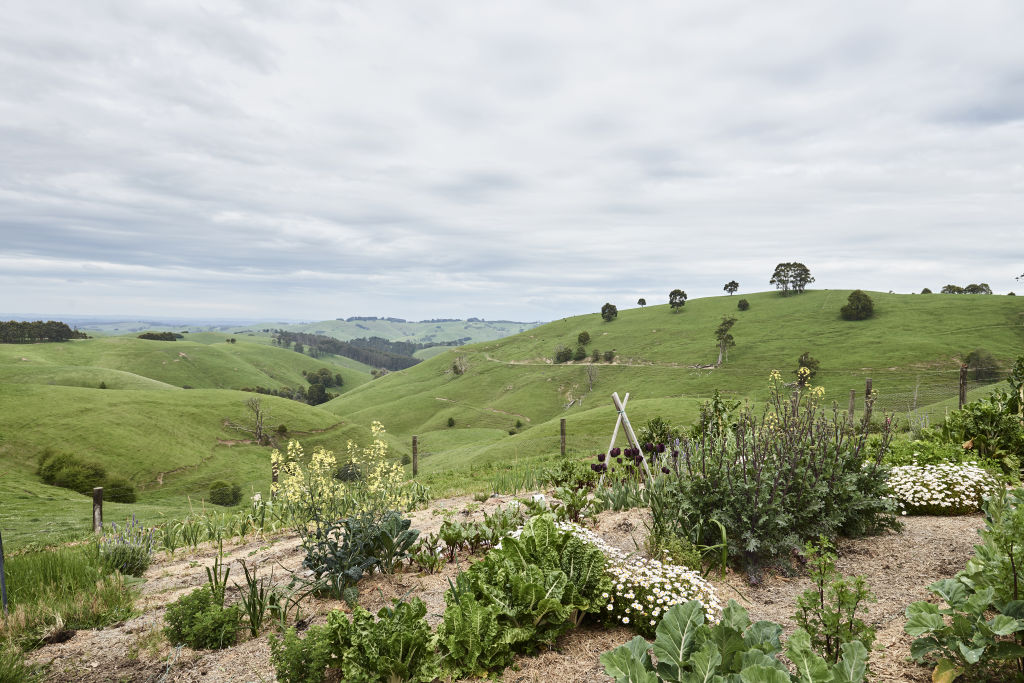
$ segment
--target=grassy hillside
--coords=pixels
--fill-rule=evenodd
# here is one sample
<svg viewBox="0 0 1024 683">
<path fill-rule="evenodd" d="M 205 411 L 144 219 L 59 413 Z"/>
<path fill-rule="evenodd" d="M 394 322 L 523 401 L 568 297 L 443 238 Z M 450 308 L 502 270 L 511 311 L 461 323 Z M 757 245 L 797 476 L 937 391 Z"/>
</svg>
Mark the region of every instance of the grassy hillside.
<svg viewBox="0 0 1024 683">
<path fill-rule="evenodd" d="M 872 320 L 847 323 L 837 315 L 849 291 L 813 291 L 785 298 L 772 293 L 745 295 L 751 306 L 743 312 L 736 310 L 737 297 L 698 298 L 675 314 L 665 305 L 625 310 L 607 324 L 596 314 L 557 321 L 502 339 L 435 352 L 417 366 L 373 380 L 340 358 L 315 359 L 270 345 L 266 335 L 236 335 L 232 345 L 221 332 L 190 333 L 185 341 L 161 342 L 116 337 L 47 344 L 0 346 L 0 519 L 6 542 L 25 543 L 42 529 L 54 536 L 87 529 L 88 498 L 40 484 L 34 473 L 36 457 L 46 448 L 78 454 L 129 478 L 142 490 L 138 505 L 111 508 L 110 519 L 130 509 L 148 522 L 201 505 L 210 482 L 220 477 L 263 492 L 269 483 L 268 449 L 237 442 L 244 436 L 225 427 L 225 419 L 243 421 L 251 394 L 233 390 L 243 386 L 291 387 L 303 382 L 302 371 L 335 366 L 345 379 L 345 394 L 318 408 L 270 396 L 263 399 L 273 414 L 271 425 L 282 424 L 310 450 L 318 444 L 341 452 L 349 438 L 365 443 L 371 420 L 385 422 L 396 458 L 411 451 L 411 435 L 418 435 L 422 479 L 440 493 L 456 488 L 487 489 L 498 473 L 538 467 L 559 451 L 559 419 L 566 419 L 568 451 L 582 456 L 606 449 L 616 415 L 608 395 L 630 393 L 629 414 L 635 427 L 658 415 L 676 424 L 692 424 L 700 404 L 717 390 L 754 403 L 767 397 L 767 373 L 776 368 L 789 378 L 805 350 L 822 362 L 816 382 L 845 410 L 852 388 L 861 407 L 865 378 L 872 377 L 881 409 L 895 411 L 904 419 L 938 419 L 955 405 L 960 358 L 981 346 L 1007 366 L 1024 350 L 1024 299 L 998 296 L 898 295 L 871 293 L 877 312 Z M 614 350 L 615 362 L 552 364 L 557 345 L 574 346 L 581 331 L 589 332 L 588 352 Z M 724 315 L 735 315 L 735 345 L 722 367 L 707 367 L 717 359 L 714 331 Z M 976 384 L 972 397 L 988 391 Z"/>
<path fill-rule="evenodd" d="M 487 429 L 507 436 L 458 447 L 424 464 L 424 472 L 441 471 L 456 462 L 484 465 L 550 452 L 558 446 L 558 419 L 567 418 L 570 448 L 585 452 L 606 448 L 615 417 L 609 398 L 612 391 L 633 396 L 628 411 L 635 426 L 659 414 L 676 423 L 692 423 L 700 402 L 719 390 L 726 395 L 757 402 L 767 397 L 767 374 L 775 368 L 792 380 L 799 356 L 807 350 L 822 363 L 815 379 L 844 410 L 854 389 L 860 411 L 867 377 L 880 396 L 875 408 L 936 420 L 955 402 L 961 357 L 982 346 L 1008 366 L 1024 348 L 1024 300 L 1002 296 L 894 295 L 872 292 L 877 315 L 868 321 L 844 322 L 838 314 L 850 291 L 812 291 L 786 298 L 772 292 L 745 295 L 751 309 L 738 312 L 736 296 L 692 300 L 677 314 L 666 305 L 621 311 L 615 320 L 605 323 L 597 313 L 557 321 L 505 339 L 450 350 L 405 371 L 382 378 L 323 406 L 354 421 L 382 419 L 394 433 L 419 435 L 425 451 L 434 452 L 431 442 L 447 443 L 447 419 L 454 418 L 455 428 Z M 587 352 L 615 350 L 614 364 L 598 363 L 592 387 L 585 362 L 556 365 L 551 362 L 558 344 L 573 347 L 581 330 L 592 336 Z M 736 343 L 722 367 L 706 368 L 718 359 L 714 331 L 725 314 L 738 318 L 732 330 Z M 460 376 L 451 369 L 455 358 L 462 357 L 467 369 Z"/>
</svg>

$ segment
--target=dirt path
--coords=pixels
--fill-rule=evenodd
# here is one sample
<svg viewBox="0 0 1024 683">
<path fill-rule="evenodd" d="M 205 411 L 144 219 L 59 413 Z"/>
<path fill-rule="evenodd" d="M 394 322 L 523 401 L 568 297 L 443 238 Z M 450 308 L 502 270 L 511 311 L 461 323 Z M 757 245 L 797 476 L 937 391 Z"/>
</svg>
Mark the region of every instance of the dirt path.
<svg viewBox="0 0 1024 683">
<path fill-rule="evenodd" d="M 208 545 L 193 554 L 180 551 L 170 559 L 161 552 L 149 570 L 137 605 L 142 615 L 105 629 L 78 632 L 64 643 L 45 646 L 31 655 L 32 661 L 51 664 L 45 680 L 84 683 L 104 681 L 198 681 L 202 682 L 275 681 L 267 637 L 243 638 L 237 646 L 221 651 L 197 651 L 171 647 L 160 633 L 166 604 L 206 581 L 205 568 L 211 565 L 217 551 Z M 879 635 L 871 657 L 872 681 L 929 682 L 930 672 L 907 661 L 911 639 L 903 634 L 903 613 L 909 602 L 927 598 L 927 584 L 957 572 L 972 554 L 983 519 L 976 515 L 964 517 L 907 517 L 903 534 L 841 541 L 838 568 L 844 574 L 863 574 L 879 600 L 869 606 L 868 621 L 875 625 Z M 502 679 L 510 683 L 566 683 L 608 681 L 598 660 L 600 654 L 634 637 L 629 629 L 584 626 L 562 637 L 554 650 L 518 660 L 518 670 L 508 669 Z M 757 588 L 747 585 L 742 576 L 731 573 L 722 580 L 711 577 L 723 600 L 736 599 L 749 610 L 752 620 L 769 619 L 781 623 L 788 633 L 796 627 L 788 617 L 795 611 L 796 597 L 811 584 L 805 577 L 768 576 Z M 361 605 L 372 611 L 405 594 L 421 597 L 427 604 L 429 622 L 434 626 L 440 621 L 449 580 L 470 561 L 465 556 L 433 576 L 406 571 L 387 578 L 376 574 L 360 583 Z M 283 583 L 290 572 L 301 573 L 302 548 L 293 533 L 270 539 L 254 539 L 224 548 L 232 579 L 242 576 L 240 561 L 258 565 L 261 576 L 273 572 L 275 582 Z M 513 499 L 510 495 L 492 498 L 477 507 L 468 495 L 434 502 L 433 508 L 412 514 L 413 526 L 425 534 L 438 531 L 446 511 L 459 519 L 476 519 Z M 594 530 L 611 545 L 631 552 L 643 547 L 646 535 L 645 511 L 600 514 Z M 312 624 L 323 623 L 329 610 L 346 608 L 339 601 L 312 599 L 303 605 L 303 614 Z"/>
</svg>

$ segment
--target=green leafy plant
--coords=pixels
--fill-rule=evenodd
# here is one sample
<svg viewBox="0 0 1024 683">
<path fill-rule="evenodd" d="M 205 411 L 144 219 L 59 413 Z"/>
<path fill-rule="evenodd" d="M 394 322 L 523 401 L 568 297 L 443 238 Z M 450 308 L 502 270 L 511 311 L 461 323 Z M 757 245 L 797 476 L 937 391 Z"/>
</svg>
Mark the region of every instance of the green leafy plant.
<svg viewBox="0 0 1024 683">
<path fill-rule="evenodd" d="M 816 544 L 809 542 L 805 545 L 804 554 L 814 587 L 805 591 L 798 599 L 798 611 L 793 617 L 795 623 L 807 632 L 812 647 L 831 663 L 838 663 L 844 643 L 859 642 L 869 651 L 875 637 L 875 630 L 861 619 L 858 613 L 865 611 L 864 603 L 874 600 L 863 577 L 840 577 L 835 567 L 836 556 L 830 542 L 822 536 Z"/>
<path fill-rule="evenodd" d="M 241 499 L 241 487 L 237 484 L 231 484 L 223 480 L 219 480 L 212 483 L 209 490 L 209 501 L 213 504 L 221 506 L 233 506 L 239 503 Z"/>
<path fill-rule="evenodd" d="M 944 607 L 924 601 L 912 603 L 907 609 L 906 633 L 917 637 L 911 648 L 911 654 L 919 663 L 930 662 L 934 664 L 933 680 L 952 681 L 961 676 L 974 680 L 1024 680 L 1024 541 L 1024 491 L 1019 490 L 1001 491 L 985 504 L 986 526 L 980 533 L 983 542 L 977 546 L 975 555 L 956 577 L 935 582 L 928 588 L 948 606 Z"/>
<path fill-rule="evenodd" d="M 795 680 L 804 683 L 856 683 L 864 680 L 868 653 L 862 644 L 856 641 L 844 644 L 839 662 L 831 665 L 812 651 L 809 635 L 800 628 L 787 640 L 785 652 L 797 671 L 794 676 L 778 658 L 782 651 L 781 626 L 771 622 L 761 621 L 751 624 L 747 612 L 732 600 L 723 611 L 721 622 L 714 624 L 706 624 L 703 606 L 695 600 L 685 604 L 672 606 L 658 624 L 653 644 L 638 636 L 628 643 L 601 655 L 600 660 L 607 674 L 620 683 L 644 683 L 706 681 L 735 681 L 745 683 L 788 683 Z M 651 649 L 657 661 L 656 667 L 650 655 Z"/>
<path fill-rule="evenodd" d="M 166 627 L 164 631 L 169 640 L 176 645 L 186 645 L 194 649 L 218 649 L 234 644 L 240 624 L 241 610 L 237 605 L 225 608 L 223 605 L 224 595 L 215 591 L 210 585 L 205 585 L 177 599 L 168 606 L 165 616 Z"/>
<path fill-rule="evenodd" d="M 388 511 L 380 522 L 377 534 L 373 544 L 373 555 L 377 560 L 377 566 L 383 574 L 393 574 L 397 566 L 403 561 L 409 557 L 410 549 L 416 541 L 419 535 L 419 531 L 411 528 L 411 520 L 403 518 L 401 514 L 395 511 Z"/>
<path fill-rule="evenodd" d="M 300 638 L 294 628 L 288 628 L 280 639 L 273 634 L 269 636 L 271 652 L 271 661 L 275 669 L 277 680 L 283 683 L 320 683 L 324 680 L 327 668 L 334 663 L 333 629 L 325 625 L 309 627 L 304 638 Z"/>
<path fill-rule="evenodd" d="M 241 606 L 247 619 L 250 632 L 253 637 L 258 635 L 268 611 L 270 604 L 270 597 L 273 591 L 273 574 L 269 577 L 257 578 L 257 567 L 250 569 L 244 560 L 240 560 L 245 576 L 245 587 L 235 584 L 241 594 Z"/>
<path fill-rule="evenodd" d="M 434 637 L 425 619 L 426 605 L 418 597 L 409 602 L 396 601 L 392 607 L 383 607 L 377 613 L 377 618 L 361 607 L 355 606 L 350 621 L 343 613 L 336 611 L 330 613 L 328 620 L 336 650 L 336 654 L 340 654 L 343 680 L 356 682 L 427 683 L 435 680 L 440 675 L 439 656 L 434 645 Z"/>
</svg>

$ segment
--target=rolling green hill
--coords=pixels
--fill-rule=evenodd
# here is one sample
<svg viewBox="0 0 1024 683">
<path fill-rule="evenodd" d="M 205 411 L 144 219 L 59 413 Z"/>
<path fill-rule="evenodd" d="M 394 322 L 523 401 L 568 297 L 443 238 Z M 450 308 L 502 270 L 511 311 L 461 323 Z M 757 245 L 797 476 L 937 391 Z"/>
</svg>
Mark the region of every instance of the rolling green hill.
<svg viewBox="0 0 1024 683">
<path fill-rule="evenodd" d="M 246 491 L 266 490 L 269 478 L 267 449 L 244 442 L 244 435 L 225 427 L 225 420 L 243 421 L 251 394 L 235 390 L 242 386 L 291 387 L 304 382 L 301 372 L 328 366 L 344 375 L 344 394 L 318 408 L 275 397 L 261 397 L 273 414 L 271 426 L 282 424 L 310 450 L 318 444 L 341 452 L 349 438 L 365 443 L 372 419 L 386 424 L 395 457 L 411 452 L 411 435 L 418 435 L 422 480 L 441 494 L 455 487 L 485 490 L 497 471 L 538 466 L 559 452 L 559 419 L 566 419 L 568 451 L 582 456 L 606 449 L 615 417 L 608 395 L 630 393 L 629 414 L 635 427 L 658 415 L 676 424 L 692 424 L 701 402 L 720 389 L 725 395 L 756 402 L 766 398 L 768 373 L 775 368 L 792 380 L 799 355 L 807 351 L 822 363 L 815 381 L 845 410 L 852 389 L 860 405 L 868 376 L 880 395 L 875 409 L 894 411 L 903 420 L 936 420 L 956 404 L 960 358 L 981 346 L 1007 366 L 1024 350 L 1024 299 L 1003 296 L 899 295 L 872 293 L 877 315 L 868 321 L 846 322 L 837 315 L 849 291 L 812 291 L 786 298 L 772 292 L 745 295 L 751 309 L 738 312 L 736 296 L 691 300 L 676 314 L 666 305 L 624 310 L 610 323 L 595 313 L 553 322 L 501 339 L 429 353 L 420 365 L 373 380 L 346 359 L 314 358 L 270 345 L 267 335 L 236 335 L 232 345 L 221 332 L 193 332 L 177 342 L 156 342 L 127 337 L 109 337 L 52 344 L 0 345 L 0 525 L 5 541 L 21 545 L 43 530 L 52 537 L 85 531 L 89 518 L 88 498 L 41 484 L 34 473 L 38 455 L 48 448 L 70 452 L 105 465 L 110 473 L 126 475 L 141 491 L 138 505 L 112 507 L 108 519 L 132 511 L 148 522 L 201 505 L 211 481 L 221 478 L 241 484 Z M 559 344 L 573 348 L 581 331 L 590 333 L 587 353 L 615 351 L 615 362 L 553 364 L 552 359 Z M 724 315 L 735 316 L 735 344 L 722 367 L 713 367 L 717 354 L 714 331 Z M 971 396 L 984 395 L 987 386 L 973 383 Z"/>
<path fill-rule="evenodd" d="M 799 356 L 806 351 L 822 362 L 814 383 L 824 385 L 828 396 L 845 409 L 853 389 L 860 411 L 867 377 L 879 395 L 875 410 L 897 411 L 904 419 L 939 419 L 950 406 L 955 407 L 961 357 L 982 346 L 1008 366 L 1024 349 L 1024 300 L 1001 296 L 899 295 L 871 292 L 877 315 L 868 321 L 843 321 L 838 314 L 850 291 L 846 291 L 813 291 L 784 298 L 773 292 L 745 295 L 751 309 L 738 312 L 736 296 L 691 300 L 676 314 L 666 305 L 621 311 L 615 320 L 605 323 L 597 313 L 554 322 L 505 339 L 450 350 L 403 372 L 392 374 L 327 403 L 323 408 L 358 422 L 381 418 L 394 434 L 418 435 L 425 452 L 434 454 L 424 459 L 424 472 L 439 472 L 457 463 L 499 463 L 550 452 L 558 446 L 558 419 L 567 418 L 570 448 L 585 452 L 605 449 L 616 416 L 608 395 L 631 393 L 628 412 L 635 426 L 659 415 L 676 423 L 691 423 L 699 405 L 717 389 L 726 395 L 757 402 L 766 398 L 768 373 L 776 368 L 792 381 Z M 585 362 L 556 365 L 552 361 L 557 345 L 574 346 L 581 330 L 591 334 L 587 352 L 615 350 L 615 363 L 595 363 L 592 387 Z M 448 417 L 460 428 L 489 429 L 496 435 L 514 429 L 519 433 L 459 447 L 457 455 L 448 449 Z M 732 330 L 736 343 L 722 367 L 712 367 L 718 357 L 714 330 L 726 314 L 738 318 Z M 460 375 L 452 371 L 453 360 L 461 356 L 467 369 Z M 971 384 L 975 391 L 984 393 L 984 386 Z"/>
</svg>

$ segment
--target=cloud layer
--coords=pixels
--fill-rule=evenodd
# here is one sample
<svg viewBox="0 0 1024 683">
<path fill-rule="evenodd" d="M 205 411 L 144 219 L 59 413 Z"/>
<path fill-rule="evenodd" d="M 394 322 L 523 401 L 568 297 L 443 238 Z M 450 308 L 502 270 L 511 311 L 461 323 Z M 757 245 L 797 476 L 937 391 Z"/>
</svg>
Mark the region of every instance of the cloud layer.
<svg viewBox="0 0 1024 683">
<path fill-rule="evenodd" d="M 1024 267 L 1024 5 L 1016 2 L 936 3 L 581 2 L 289 2 L 67 2 L 21 2 L 6 11 L 0 68 L 0 312 L 326 318 L 360 314 L 545 319 L 598 310 L 602 303 L 661 302 L 677 286 L 694 296 L 717 294 L 733 278 L 745 292 L 766 289 L 775 262 L 806 262 L 820 286 L 906 291 L 983 281 L 1006 292 Z"/>
</svg>

